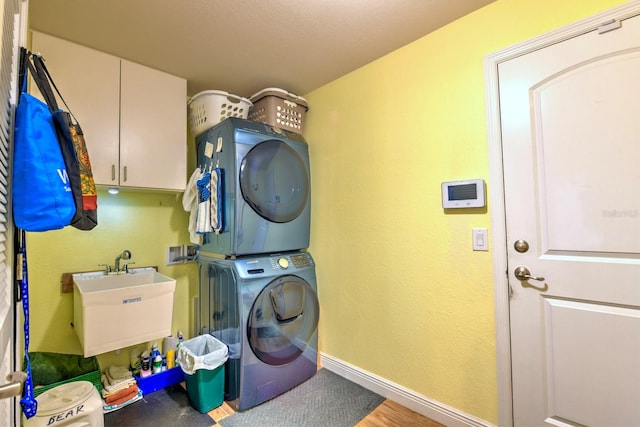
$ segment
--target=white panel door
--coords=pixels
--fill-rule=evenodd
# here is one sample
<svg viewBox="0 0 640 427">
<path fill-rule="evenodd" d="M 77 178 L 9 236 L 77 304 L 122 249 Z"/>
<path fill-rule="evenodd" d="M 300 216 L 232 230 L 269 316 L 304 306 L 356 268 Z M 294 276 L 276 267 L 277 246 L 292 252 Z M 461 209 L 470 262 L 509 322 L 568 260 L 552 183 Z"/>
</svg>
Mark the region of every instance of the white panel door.
<svg viewBox="0 0 640 427">
<path fill-rule="evenodd" d="M 593 31 L 501 63 L 498 68 L 503 151 L 510 307 L 514 426 L 640 426 L 640 16 L 623 20 L 619 29 L 601 33 Z M 515 274 L 518 267 L 526 268 L 530 277 Z"/>
</svg>

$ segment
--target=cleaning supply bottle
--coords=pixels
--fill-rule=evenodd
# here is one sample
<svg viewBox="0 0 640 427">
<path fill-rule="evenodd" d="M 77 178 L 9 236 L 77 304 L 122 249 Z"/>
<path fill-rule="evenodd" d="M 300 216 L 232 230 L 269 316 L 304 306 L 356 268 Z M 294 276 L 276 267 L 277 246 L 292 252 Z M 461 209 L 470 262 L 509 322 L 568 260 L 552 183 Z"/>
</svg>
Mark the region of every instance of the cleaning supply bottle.
<svg viewBox="0 0 640 427">
<path fill-rule="evenodd" d="M 166 353 L 166 363 L 167 369 L 173 369 L 175 365 L 175 361 L 176 353 L 174 349 L 168 349 Z"/>
<path fill-rule="evenodd" d="M 151 356 L 151 360 L 154 361 L 156 356 L 160 355 L 161 357 L 161 352 L 159 351 L 157 342 L 154 342 L 152 348 L 150 356 Z"/>
<path fill-rule="evenodd" d="M 162 356 L 158 353 L 153 360 L 152 367 L 152 372 L 153 374 L 160 373 L 162 370 Z"/>
<path fill-rule="evenodd" d="M 142 358 L 140 375 L 141 377 L 145 377 L 151 375 L 151 372 L 150 355 L 148 350 L 142 353 Z"/>
</svg>

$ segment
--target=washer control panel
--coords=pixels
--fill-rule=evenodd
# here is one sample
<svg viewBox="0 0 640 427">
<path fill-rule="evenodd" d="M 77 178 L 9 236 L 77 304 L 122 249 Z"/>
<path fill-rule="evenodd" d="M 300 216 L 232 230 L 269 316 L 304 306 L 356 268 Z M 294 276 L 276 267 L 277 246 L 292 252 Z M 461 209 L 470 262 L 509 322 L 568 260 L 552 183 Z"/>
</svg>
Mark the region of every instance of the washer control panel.
<svg viewBox="0 0 640 427">
<path fill-rule="evenodd" d="M 229 260 L 232 264 L 239 277 L 247 278 L 270 277 L 290 272 L 290 274 L 294 274 L 294 272 L 301 271 L 305 269 L 314 268 L 315 264 L 311 254 L 304 252 L 297 252 L 293 253 L 274 254 L 267 256 L 262 256 L 255 258 L 245 258 L 233 260 Z"/>
<path fill-rule="evenodd" d="M 271 264 L 274 269 L 285 270 L 289 269 L 293 265 L 294 268 L 301 268 L 310 267 L 311 263 L 310 256 L 305 253 L 300 254 L 280 256 L 271 258 Z"/>
</svg>

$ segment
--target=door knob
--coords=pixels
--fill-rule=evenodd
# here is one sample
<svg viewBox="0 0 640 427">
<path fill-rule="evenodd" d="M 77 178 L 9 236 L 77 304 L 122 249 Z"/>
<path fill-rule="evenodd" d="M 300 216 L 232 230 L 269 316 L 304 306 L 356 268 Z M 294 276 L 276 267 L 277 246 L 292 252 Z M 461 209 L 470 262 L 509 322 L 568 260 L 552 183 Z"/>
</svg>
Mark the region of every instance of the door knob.
<svg viewBox="0 0 640 427">
<path fill-rule="evenodd" d="M 526 253 L 529 249 L 529 245 L 527 241 L 520 239 L 515 242 L 514 245 L 515 250 L 520 253 Z"/>
<path fill-rule="evenodd" d="M 22 393 L 24 383 L 26 379 L 26 373 L 21 371 L 17 371 L 9 374 L 6 379 L 10 382 L 9 383 L 0 385 L 0 399 L 7 398 L 15 396 L 20 396 Z"/>
<path fill-rule="evenodd" d="M 544 277 L 540 277 L 532 276 L 530 272 L 526 267 L 520 266 L 515 269 L 514 273 L 516 278 L 521 281 L 533 280 L 540 281 L 544 281 L 545 279 Z"/>
</svg>

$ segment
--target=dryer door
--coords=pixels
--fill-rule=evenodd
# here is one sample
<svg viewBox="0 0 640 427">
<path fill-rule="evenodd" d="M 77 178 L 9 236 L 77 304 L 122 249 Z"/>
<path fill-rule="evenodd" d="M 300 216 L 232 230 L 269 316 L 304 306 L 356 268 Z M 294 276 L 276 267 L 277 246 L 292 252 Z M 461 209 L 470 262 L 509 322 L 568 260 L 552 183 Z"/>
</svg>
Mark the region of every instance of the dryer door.
<svg viewBox="0 0 640 427">
<path fill-rule="evenodd" d="M 309 179 L 305 163 L 298 153 L 284 142 L 276 140 L 268 140 L 253 147 L 242 160 L 240 168 L 240 186 L 243 198 L 257 214 L 271 222 L 282 223 L 291 221 L 298 217 L 305 207 L 309 196 Z"/>
<path fill-rule="evenodd" d="M 319 317 L 319 306 L 316 293 L 306 281 L 297 276 L 289 275 L 280 277 L 269 283 L 260 293 L 254 302 L 247 322 L 247 335 L 250 346 L 256 356 L 265 363 L 272 365 L 283 365 L 296 359 L 306 348 L 317 328 Z"/>
</svg>

